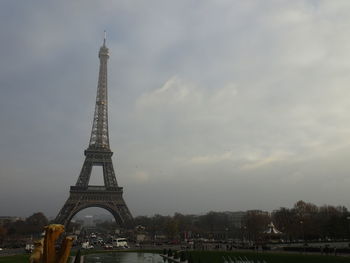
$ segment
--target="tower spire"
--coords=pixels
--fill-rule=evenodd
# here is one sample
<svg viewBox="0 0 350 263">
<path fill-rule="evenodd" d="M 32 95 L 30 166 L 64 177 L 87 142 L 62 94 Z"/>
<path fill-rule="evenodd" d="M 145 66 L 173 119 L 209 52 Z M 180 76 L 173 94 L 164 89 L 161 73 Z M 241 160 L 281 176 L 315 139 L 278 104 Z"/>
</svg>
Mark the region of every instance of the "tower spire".
<svg viewBox="0 0 350 263">
<path fill-rule="evenodd" d="M 107 84 L 107 63 L 109 56 L 109 51 L 105 44 L 106 42 L 106 37 L 105 35 L 103 45 L 99 51 L 100 64 L 98 82 L 96 100 L 95 110 L 89 146 L 90 149 L 95 148 L 102 149 L 109 149 L 108 121 L 108 107 Z"/>
<path fill-rule="evenodd" d="M 107 35 L 106 30 L 104 30 L 104 36 L 103 47 L 106 47 L 106 43 Z"/>
</svg>

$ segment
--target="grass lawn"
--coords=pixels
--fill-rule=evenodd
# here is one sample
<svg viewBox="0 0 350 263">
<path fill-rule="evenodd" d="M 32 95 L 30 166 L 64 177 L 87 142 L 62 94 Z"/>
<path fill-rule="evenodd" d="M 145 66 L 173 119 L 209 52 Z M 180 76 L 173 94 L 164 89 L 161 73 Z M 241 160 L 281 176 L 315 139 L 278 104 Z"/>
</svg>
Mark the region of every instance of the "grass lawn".
<svg viewBox="0 0 350 263">
<path fill-rule="evenodd" d="M 306 255 L 290 253 L 262 253 L 260 252 L 257 254 L 253 252 L 233 252 L 211 251 L 194 251 L 190 253 L 192 254 L 194 263 L 210 263 L 214 262 L 216 263 L 220 263 L 224 262 L 223 255 L 226 259 L 229 255 L 232 259 L 240 257 L 246 257 L 250 260 L 264 260 L 268 263 L 343 263 L 347 262 L 350 263 L 350 257 L 336 256 L 312 255 Z"/>
<path fill-rule="evenodd" d="M 123 253 L 128 253 L 133 252 L 140 253 L 138 252 L 145 253 L 155 253 L 159 254 L 162 253 L 162 250 L 158 249 L 147 249 L 141 250 L 137 249 L 123 250 L 97 250 L 93 249 L 91 250 L 81 250 L 81 255 L 95 254 L 106 253 L 112 253 L 116 252 Z M 77 254 L 76 253 L 76 251 L 74 251 L 70 254 L 73 255 Z"/>
<path fill-rule="evenodd" d="M 13 256 L 1 256 L 0 259 L 0 263 L 28 263 L 29 261 L 29 255 L 15 255 Z"/>
<path fill-rule="evenodd" d="M 262 253 L 260 252 L 257 254 L 253 252 L 235 252 L 213 251 L 191 251 L 192 258 L 194 263 L 223 263 L 223 257 L 227 258 L 229 255 L 232 259 L 240 257 L 246 257 L 250 260 L 264 260 L 268 263 L 350 263 L 350 257 L 336 256 L 310 255 L 306 255 L 290 253 Z M 0 257 L 0 263 L 29 263 L 29 255 L 16 255 L 14 256 L 4 256 Z M 119 251 L 123 253 L 134 252 L 144 252 L 142 253 L 150 252 L 157 252 L 155 250 L 145 251 L 136 250 L 134 251 Z M 90 251 L 86 254 L 95 253 L 104 253 L 117 252 L 115 251 Z"/>
</svg>

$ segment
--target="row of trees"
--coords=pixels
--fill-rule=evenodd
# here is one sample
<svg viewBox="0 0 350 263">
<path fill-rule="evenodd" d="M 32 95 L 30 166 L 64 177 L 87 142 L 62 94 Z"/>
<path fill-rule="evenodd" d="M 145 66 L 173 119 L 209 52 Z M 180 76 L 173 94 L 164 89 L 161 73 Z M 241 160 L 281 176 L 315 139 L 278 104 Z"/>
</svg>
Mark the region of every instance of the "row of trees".
<svg viewBox="0 0 350 263">
<path fill-rule="evenodd" d="M 44 226 L 48 225 L 49 221 L 43 213 L 39 212 L 30 216 L 25 219 L 12 222 L 8 222 L 3 225 L 0 225 L 0 245 L 6 240 L 18 240 L 22 238 L 29 238 L 27 237 L 35 238 L 39 237 L 43 231 Z"/>
<path fill-rule="evenodd" d="M 233 230 L 233 226 L 227 213 L 223 212 L 210 212 L 204 215 L 184 215 L 180 213 L 175 213 L 174 216 L 169 216 L 155 215 L 151 217 L 143 216 L 136 217 L 134 221 L 135 225 L 141 225 L 145 227 L 147 232 L 153 237 L 161 235 L 166 235 L 168 239 L 176 239 L 188 237 L 202 237 L 211 238 L 218 234 L 223 238 L 226 234 L 228 226 Z"/>
<path fill-rule="evenodd" d="M 345 206 L 337 206 L 337 207 L 326 205 L 319 207 L 311 203 L 307 203 L 303 201 L 298 201 L 292 209 L 282 208 L 273 212 L 271 216 L 272 220 L 279 229 L 286 234 L 287 239 L 304 239 L 308 240 L 315 239 L 341 239 L 350 237 L 350 214 Z"/>
<path fill-rule="evenodd" d="M 156 215 L 151 217 L 141 216 L 135 218 L 135 224 L 145 226 L 150 235 L 153 237 L 159 234 L 165 234 L 169 239 L 184 238 L 185 236 L 210 238 L 221 239 L 228 239 L 228 238 L 257 240 L 262 238 L 263 232 L 267 230 L 269 224 L 273 222 L 277 229 L 283 233 L 280 238 L 289 241 L 297 240 L 338 239 L 346 239 L 350 238 L 350 214 L 346 208 L 342 206 L 332 206 L 326 205 L 319 207 L 311 203 L 307 203 L 303 201 L 299 201 L 291 208 L 281 208 L 270 213 L 257 210 L 245 212 L 237 224 L 237 220 L 233 220 L 234 212 L 210 212 L 204 215 L 184 215 L 176 212 L 173 216 L 168 216 Z"/>
<path fill-rule="evenodd" d="M 219 239 L 223 240 L 232 238 L 255 240 L 261 239 L 262 233 L 266 230 L 269 223 L 273 222 L 277 229 L 283 233 L 281 238 L 292 241 L 292 240 L 343 239 L 350 237 L 350 214 L 346 208 L 342 206 L 329 206 L 327 205 L 319 207 L 311 203 L 307 203 L 303 201 L 299 201 L 291 208 L 281 208 L 270 213 L 260 211 L 256 210 L 239 213 L 229 212 L 212 212 L 202 215 L 184 215 L 176 212 L 173 216 L 154 215 L 150 217 L 148 216 L 139 216 L 135 218 L 134 225 L 141 225 L 145 227 L 145 231 L 149 234 L 152 239 L 161 235 L 165 236 L 170 240 L 188 238 L 198 238 Z M 11 238 L 39 235 L 43 229 L 49 222 L 43 213 L 36 213 L 24 220 L 13 222 L 0 226 L 0 241 L 6 237 Z M 105 223 L 99 225 L 111 231 L 118 226 L 114 223 Z"/>
<path fill-rule="evenodd" d="M 0 226 L 0 234 L 2 237 L 7 236 L 11 236 L 16 237 L 21 236 L 36 235 L 40 235 L 43 231 L 44 226 L 48 225 L 49 222 L 47 218 L 43 213 L 39 212 L 30 216 L 25 219 L 12 222 L 5 223 L 4 225 Z"/>
</svg>

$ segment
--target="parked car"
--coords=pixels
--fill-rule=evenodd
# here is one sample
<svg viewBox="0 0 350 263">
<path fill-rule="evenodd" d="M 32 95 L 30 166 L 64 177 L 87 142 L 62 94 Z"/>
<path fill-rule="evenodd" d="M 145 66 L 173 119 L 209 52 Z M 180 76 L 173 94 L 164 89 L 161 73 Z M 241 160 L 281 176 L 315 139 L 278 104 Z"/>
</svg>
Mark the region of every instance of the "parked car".
<svg viewBox="0 0 350 263">
<path fill-rule="evenodd" d="M 125 238 L 116 238 L 118 239 L 114 239 L 112 242 L 113 247 L 120 248 L 128 248 L 127 239 Z"/>
<path fill-rule="evenodd" d="M 111 244 L 105 244 L 104 247 L 104 249 L 113 249 L 113 245 Z"/>
<path fill-rule="evenodd" d="M 92 249 L 95 247 L 88 242 L 83 242 L 81 246 L 83 250 L 84 249 Z"/>
<path fill-rule="evenodd" d="M 32 253 L 32 252 L 34 249 L 34 245 L 32 244 L 26 244 L 25 249 L 26 252 L 28 253 Z"/>
</svg>

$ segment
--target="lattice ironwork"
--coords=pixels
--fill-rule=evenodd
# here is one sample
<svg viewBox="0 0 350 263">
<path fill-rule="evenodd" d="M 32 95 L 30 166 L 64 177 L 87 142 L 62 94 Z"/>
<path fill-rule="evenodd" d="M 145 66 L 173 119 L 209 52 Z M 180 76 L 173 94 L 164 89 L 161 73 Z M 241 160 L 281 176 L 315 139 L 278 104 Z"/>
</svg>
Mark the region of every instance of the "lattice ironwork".
<svg viewBox="0 0 350 263">
<path fill-rule="evenodd" d="M 90 207 L 100 207 L 105 209 L 112 213 L 118 223 L 125 225 L 132 220 L 132 216 L 122 196 L 123 192 L 123 188 L 118 186 L 113 166 L 112 159 L 113 152 L 110 150 L 108 128 L 108 107 L 107 84 L 107 63 L 109 56 L 109 52 L 106 46 L 106 37 L 99 51 L 100 64 L 95 109 L 89 145 L 87 149 L 84 153 L 86 157 L 84 162 L 78 179 L 75 186 L 71 186 L 70 195 L 68 199 L 60 211 L 55 220 L 56 223 L 67 225 L 75 214 L 84 209 Z M 90 186 L 89 183 L 93 166 L 102 166 L 103 172 L 104 186 Z"/>
<path fill-rule="evenodd" d="M 93 122 L 90 140 L 89 148 L 102 148 L 109 149 L 108 121 L 108 107 L 107 84 L 107 63 L 109 56 L 109 51 L 105 44 L 105 40 L 103 45 L 100 49 L 99 53 L 100 63 L 99 75 L 97 91 L 96 102 Z"/>
</svg>

